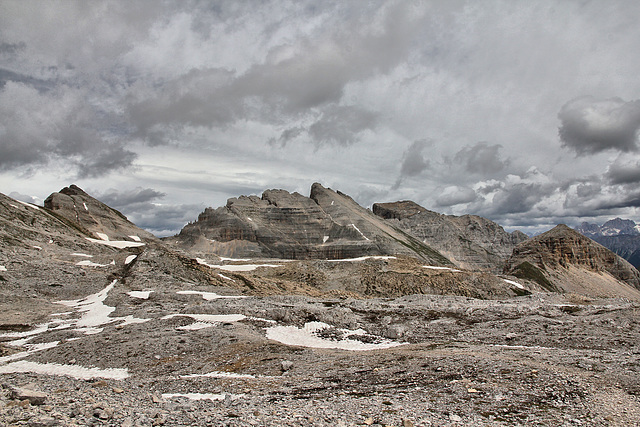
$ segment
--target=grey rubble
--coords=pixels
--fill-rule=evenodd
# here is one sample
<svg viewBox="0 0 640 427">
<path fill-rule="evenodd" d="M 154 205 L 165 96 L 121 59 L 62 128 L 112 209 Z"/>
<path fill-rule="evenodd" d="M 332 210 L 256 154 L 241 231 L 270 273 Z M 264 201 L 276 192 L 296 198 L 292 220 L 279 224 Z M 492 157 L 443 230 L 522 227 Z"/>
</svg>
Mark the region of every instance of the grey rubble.
<svg viewBox="0 0 640 427">
<path fill-rule="evenodd" d="M 80 380 L 71 376 L 17 372 L 0 374 L 0 425 L 49 426 L 77 425 L 328 426 L 374 425 L 413 426 L 640 425 L 640 322 L 637 289 L 616 278 L 605 266 L 620 265 L 618 259 L 579 240 L 566 240 L 554 253 L 544 244 L 519 243 L 512 265 L 533 264 L 550 280 L 587 278 L 600 287 L 555 293 L 533 279 L 464 268 L 425 250 L 423 258 L 406 251 L 391 258 L 351 260 L 314 259 L 233 261 L 221 259 L 208 247 L 156 239 L 77 188 L 71 186 L 44 208 L 25 205 L 0 194 L 0 266 L 0 369 L 14 361 L 102 369 L 127 369 L 128 378 L 117 380 L 98 376 Z M 349 197 L 315 185 L 310 198 L 278 191 L 240 202 L 261 214 L 276 206 L 280 222 L 284 222 L 283 211 L 297 200 L 309 212 L 314 203 L 340 232 L 324 242 L 324 232 L 313 234 L 312 246 L 335 243 L 339 247 L 376 248 L 376 252 L 342 252 L 342 256 L 383 254 L 390 235 L 421 241 L 397 225 L 358 206 Z M 402 345 L 386 349 L 356 351 L 288 345 L 267 337 L 267 329 L 275 325 L 301 328 L 310 321 L 329 324 L 317 335 L 336 342 L 360 329 L 367 331 L 357 339 L 369 343 L 393 340 Z M 80 310 L 59 304 L 60 300 L 77 300 L 102 292 L 112 284 L 102 303 L 113 310 L 98 331 L 88 335 L 74 326 L 59 328 L 52 324 L 36 335 L 39 326 L 55 319 L 69 322 L 83 316 Z M 105 245 L 97 233 L 132 242 L 139 236 L 145 245 L 120 249 Z M 243 315 L 198 329 L 197 315 L 233 315 Z M 267 235 L 269 222 L 240 209 L 245 224 L 264 222 L 251 230 Z M 209 393 L 220 395 L 221 400 L 195 400 L 166 394 Z M 278 264 L 249 271 L 228 271 L 254 262 Z M 198 291 L 245 298 L 207 300 Z M 41 399 L 34 405 L 18 389 L 25 389 Z M 558 242 L 568 235 L 561 227 L 549 242 Z M 234 239 L 225 243 L 231 248 L 254 241 Z M 57 345 L 27 354 L 21 353 L 46 343 Z M 150 291 L 148 298 L 131 297 L 132 292 Z M 20 343 L 20 334 L 33 333 L 32 340 Z M 125 324 L 124 319 L 150 319 L 143 323 Z M 82 259 L 97 265 L 78 265 Z M 579 255 L 580 263 L 567 255 Z"/>
</svg>

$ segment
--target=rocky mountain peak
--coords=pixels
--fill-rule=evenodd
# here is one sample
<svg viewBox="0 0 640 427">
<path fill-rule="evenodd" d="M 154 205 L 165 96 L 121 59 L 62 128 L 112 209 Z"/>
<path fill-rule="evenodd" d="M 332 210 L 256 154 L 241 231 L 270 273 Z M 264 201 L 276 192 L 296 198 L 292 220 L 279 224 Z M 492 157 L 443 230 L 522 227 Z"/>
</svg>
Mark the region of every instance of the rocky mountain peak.
<svg viewBox="0 0 640 427">
<path fill-rule="evenodd" d="M 314 183 L 311 188 L 310 197 L 281 190 L 267 190 L 260 196 L 245 196 L 229 199 L 225 207 L 215 209 L 209 208 L 199 216 L 197 221 L 184 227 L 176 238 L 181 246 L 190 250 L 209 252 L 228 257 L 265 257 L 295 259 L 332 259 L 349 258 L 373 255 L 408 254 L 422 258 L 438 264 L 452 264 L 449 260 L 423 243 L 394 228 L 358 204 L 349 196 Z"/>
<path fill-rule="evenodd" d="M 603 281 L 601 274 L 606 273 L 619 282 L 617 286 L 628 285 L 628 291 L 635 295 L 640 287 L 640 272 L 626 261 L 611 251 L 574 230 L 564 224 L 560 224 L 553 229 L 519 244 L 514 250 L 512 255 L 505 264 L 504 272 L 518 277 L 530 279 L 535 281 L 551 290 L 578 291 L 583 294 L 598 293 L 598 290 L 587 289 L 591 279 Z"/>
<path fill-rule="evenodd" d="M 79 227 L 95 238 L 115 240 L 130 240 L 132 236 L 147 239 L 156 239 L 152 234 L 141 229 L 127 219 L 123 214 L 92 197 L 79 187 L 75 185 L 63 188 L 60 192 L 52 193 L 44 202 L 44 207 L 61 218 L 65 219 L 75 226 Z"/>
<path fill-rule="evenodd" d="M 373 213 L 385 219 L 396 219 L 400 220 L 408 218 L 420 213 L 428 211 L 425 208 L 412 201 L 405 200 L 405 201 L 392 202 L 388 203 L 373 203 Z"/>
</svg>

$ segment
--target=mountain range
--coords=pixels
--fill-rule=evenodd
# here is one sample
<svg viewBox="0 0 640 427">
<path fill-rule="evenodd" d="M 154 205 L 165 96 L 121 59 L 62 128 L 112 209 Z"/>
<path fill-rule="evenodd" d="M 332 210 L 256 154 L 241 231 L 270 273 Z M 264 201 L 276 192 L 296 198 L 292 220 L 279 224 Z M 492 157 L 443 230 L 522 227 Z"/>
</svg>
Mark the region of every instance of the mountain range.
<svg viewBox="0 0 640 427">
<path fill-rule="evenodd" d="M 601 226 L 592 223 L 584 222 L 576 228 L 578 232 L 601 244 L 628 261 L 638 269 L 640 266 L 640 226 L 632 220 L 626 219 L 616 218 L 606 222 Z"/>
<path fill-rule="evenodd" d="M 369 211 L 341 192 L 313 184 L 309 197 L 281 190 L 265 190 L 261 196 L 240 196 L 217 208 L 208 208 L 176 235 L 160 239 L 133 224 L 124 215 L 73 185 L 50 195 L 42 207 L 0 196 L 0 425 L 454 425 L 556 425 L 558 420 L 571 420 L 572 425 L 639 425 L 638 399 L 640 272 L 616 254 L 563 224 L 532 239 L 480 217 L 442 215 L 408 201 L 375 204 Z"/>
</svg>

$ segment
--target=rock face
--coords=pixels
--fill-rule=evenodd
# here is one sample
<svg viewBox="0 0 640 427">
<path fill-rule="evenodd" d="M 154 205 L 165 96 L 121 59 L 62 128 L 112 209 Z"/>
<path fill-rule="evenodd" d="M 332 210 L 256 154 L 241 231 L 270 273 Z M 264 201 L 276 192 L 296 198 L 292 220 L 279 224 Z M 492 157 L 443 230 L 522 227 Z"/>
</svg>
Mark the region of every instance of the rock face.
<svg viewBox="0 0 640 427">
<path fill-rule="evenodd" d="M 105 236 L 112 240 L 131 240 L 131 236 L 136 236 L 142 239 L 157 239 L 152 234 L 141 229 L 129 221 L 124 215 L 92 197 L 74 184 L 56 193 L 52 193 L 44 202 L 44 207 L 56 215 L 69 221 L 71 225 L 82 228 L 92 234 L 93 238 L 100 238 L 104 240 Z"/>
<path fill-rule="evenodd" d="M 450 261 L 436 251 L 409 235 L 391 226 L 385 221 L 360 206 L 348 196 L 323 187 L 317 183 L 312 186 L 310 198 L 282 190 L 266 190 L 261 197 L 245 196 L 229 199 L 226 206 L 215 209 L 207 208 L 194 223 L 189 224 L 176 236 L 166 241 L 178 242 L 184 248 L 191 251 L 210 252 L 229 257 L 265 257 L 291 259 L 340 259 L 376 255 L 409 254 L 437 264 L 451 265 Z"/>
<path fill-rule="evenodd" d="M 437 250 L 461 267 L 485 270 L 495 272 L 501 272 L 504 262 L 511 254 L 515 246 L 529 237 L 520 232 L 507 233 L 500 225 L 481 217 L 472 215 L 457 216 L 445 215 L 430 211 L 410 201 L 391 203 L 377 203 L 373 205 L 373 210 L 377 215 L 395 222 L 399 228 L 417 237 L 425 243 Z"/>
<path fill-rule="evenodd" d="M 640 268 L 640 228 L 634 221 L 617 218 L 605 222 L 602 226 L 595 224 L 584 222 L 578 227 L 576 227 L 576 231 L 588 237 L 604 246 L 628 261 L 636 268 Z"/>
<path fill-rule="evenodd" d="M 525 279 L 534 281 L 551 291 L 572 292 L 595 296 L 625 295 L 636 298 L 640 293 L 640 272 L 626 261 L 608 249 L 564 225 L 559 225 L 553 229 L 518 245 L 505 265 L 504 272 Z"/>
</svg>

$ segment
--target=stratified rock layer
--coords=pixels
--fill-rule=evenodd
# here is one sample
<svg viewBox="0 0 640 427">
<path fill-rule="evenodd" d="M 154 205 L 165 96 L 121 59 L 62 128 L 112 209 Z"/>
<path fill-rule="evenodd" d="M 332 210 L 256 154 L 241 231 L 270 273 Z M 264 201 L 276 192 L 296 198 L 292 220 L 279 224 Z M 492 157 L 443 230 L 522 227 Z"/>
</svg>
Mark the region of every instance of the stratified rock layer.
<svg viewBox="0 0 640 427">
<path fill-rule="evenodd" d="M 94 238 L 102 238 L 106 236 L 111 240 L 131 240 L 131 236 L 136 236 L 143 240 L 156 239 L 152 234 L 139 228 L 118 211 L 97 200 L 75 185 L 71 185 L 56 193 L 52 193 L 44 202 L 44 207 L 60 217 L 69 221 L 71 225 L 88 233 Z"/>
<path fill-rule="evenodd" d="M 561 224 L 551 230 L 518 245 L 505 265 L 504 272 L 525 279 L 533 280 L 551 291 L 572 292 L 596 296 L 625 295 L 636 298 L 640 293 L 640 273 L 629 263 L 611 251 L 568 227 Z"/>
<path fill-rule="evenodd" d="M 168 239 L 173 242 L 177 241 L 185 248 L 192 251 L 211 252 L 222 256 L 237 257 L 268 257 L 290 259 L 340 259 L 376 255 L 409 254 L 436 264 L 452 265 L 450 261 L 433 249 L 394 227 L 360 206 L 348 196 L 323 187 L 316 183 L 311 188 L 311 198 L 281 190 L 266 190 L 261 197 L 245 196 L 229 199 L 226 206 L 215 209 L 207 208 L 194 223 L 189 224 L 174 238 Z"/>
<path fill-rule="evenodd" d="M 427 245 L 434 248 L 458 265 L 465 268 L 486 270 L 500 273 L 504 262 L 511 254 L 517 244 L 527 239 L 527 236 L 520 232 L 509 233 L 496 223 L 481 217 L 473 215 L 456 216 L 440 214 L 426 209 L 410 201 L 402 201 L 390 203 L 377 203 L 373 205 L 373 210 L 377 215 L 395 222 L 398 227 L 422 240 Z"/>
</svg>

